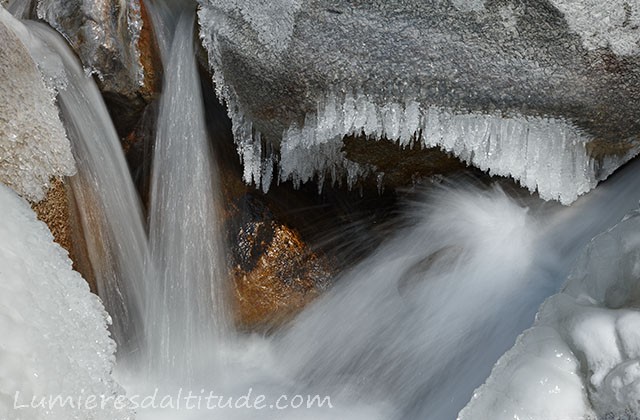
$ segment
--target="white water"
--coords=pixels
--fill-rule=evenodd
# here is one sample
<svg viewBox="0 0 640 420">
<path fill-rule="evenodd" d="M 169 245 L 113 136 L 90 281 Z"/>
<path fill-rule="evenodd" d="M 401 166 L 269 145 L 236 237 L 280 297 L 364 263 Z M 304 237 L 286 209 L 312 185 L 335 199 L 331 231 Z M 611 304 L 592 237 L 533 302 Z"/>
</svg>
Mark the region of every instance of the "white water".
<svg viewBox="0 0 640 420">
<path fill-rule="evenodd" d="M 270 338 L 251 336 L 216 344 L 225 362 L 210 378 L 199 378 L 193 395 L 206 396 L 210 392 L 236 400 L 249 392 L 266 395 L 267 409 L 161 410 L 141 411 L 138 418 L 205 419 L 294 419 L 453 419 L 469 400 L 474 389 L 486 379 L 495 361 L 514 344 L 516 336 L 529 326 L 541 302 L 560 288 L 576 256 L 595 232 L 601 232 L 620 220 L 627 211 L 636 207 L 640 188 L 633 180 L 640 170 L 640 163 L 635 163 L 571 208 L 546 204 L 532 198 L 520 202 L 497 188 L 488 190 L 462 181 L 425 193 L 406 215 L 411 226 L 396 233 L 379 250 L 338 279 L 337 286 L 298 317 L 290 329 Z M 280 395 L 329 396 L 334 407 L 279 410 L 272 408 Z M 200 362 L 206 363 L 207 355 L 183 349 Z M 134 387 L 151 392 L 153 384 Z M 218 359 L 212 350 L 208 359 L 214 364 Z"/>
<path fill-rule="evenodd" d="M 142 282 L 148 251 L 140 204 L 123 155 L 120 143 L 101 95 L 93 80 L 87 77 L 84 70 L 64 39 L 47 25 L 25 21 L 32 34 L 50 49 L 50 55 L 59 57 L 63 65 L 66 82 L 58 84 L 58 101 L 77 164 L 79 174 L 69 179 L 78 208 L 92 266 L 98 287 L 98 291 L 109 313 L 113 315 L 112 333 L 119 346 L 120 355 L 139 352 L 140 342 L 136 340 L 143 335 L 141 331 Z M 38 56 L 41 69 L 51 65 L 48 55 Z"/>
<path fill-rule="evenodd" d="M 147 270 L 146 307 L 138 298 L 147 247 L 137 203 L 114 132 L 95 86 L 84 74 L 62 40 L 38 25 L 29 25 L 65 59 L 69 86 L 59 96 L 79 165 L 75 193 L 86 212 L 82 220 L 95 262 L 108 261 L 96 270 L 102 280 L 101 293 L 116 322 L 116 337 L 125 350 L 133 337 L 150 344 L 146 355 L 151 374 L 142 373 L 141 362 L 129 363 L 118 373 L 129 382 L 129 394 L 190 385 L 197 395 L 215 393 L 237 398 L 249 392 L 267 395 L 267 408 L 259 413 L 255 409 L 181 410 L 140 410 L 138 418 L 253 419 L 257 418 L 328 419 L 453 419 L 469 399 L 474 388 L 484 381 L 496 359 L 513 344 L 515 337 L 532 322 L 533 316 L 542 300 L 559 289 L 576 256 L 590 238 L 618 222 L 627 211 L 637 206 L 640 187 L 634 180 L 640 168 L 636 162 L 569 208 L 543 204 L 534 198 L 523 204 L 498 189 L 488 190 L 461 183 L 428 192 L 406 215 L 412 226 L 396 233 L 378 251 L 338 279 L 337 286 L 303 313 L 289 329 L 272 338 L 222 335 L 225 311 L 216 299 L 224 295 L 219 292 L 220 249 L 216 241 L 215 186 L 209 183 L 215 176 L 209 160 L 198 82 L 191 42 L 191 18 L 181 19 L 169 56 L 156 152 L 150 232 L 156 271 Z M 281 394 L 330 395 L 334 408 L 276 410 L 268 408 Z M 145 326 L 145 330 L 128 330 L 131 323 Z M 132 354 L 120 353 L 118 357 L 126 362 Z"/>
<path fill-rule="evenodd" d="M 559 290 L 576 258 L 592 237 L 614 225 L 639 204 L 640 186 L 634 181 L 640 171 L 640 162 L 634 162 L 597 190 L 581 199 L 571 208 L 542 203 L 535 199 L 519 202 L 498 190 L 484 190 L 464 184 L 453 184 L 426 195 L 423 202 L 411 209 L 415 218 L 412 227 L 400 232 L 373 255 L 343 276 L 338 286 L 299 317 L 292 328 L 278 343 L 278 352 L 286 362 L 286 367 L 299 381 L 336 393 L 336 386 L 348 388 L 357 401 L 388 400 L 396 410 L 393 419 L 453 419 L 468 401 L 476 387 L 483 383 L 496 360 L 512 346 L 517 336 L 532 323 L 535 314 L 543 300 Z"/>
</svg>

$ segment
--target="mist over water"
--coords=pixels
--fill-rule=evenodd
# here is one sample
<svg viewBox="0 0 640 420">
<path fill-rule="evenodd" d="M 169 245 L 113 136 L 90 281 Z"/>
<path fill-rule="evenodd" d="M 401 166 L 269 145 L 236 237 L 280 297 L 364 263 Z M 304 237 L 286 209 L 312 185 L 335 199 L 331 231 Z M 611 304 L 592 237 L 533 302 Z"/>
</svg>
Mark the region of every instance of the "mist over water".
<svg viewBox="0 0 640 420">
<path fill-rule="evenodd" d="M 211 391 L 237 399 L 250 391 L 267 397 L 266 409 L 139 410 L 138 418 L 203 419 L 453 419 L 489 374 L 494 363 L 531 323 L 541 302 L 560 289 L 578 254 L 593 236 L 611 227 L 638 204 L 640 163 L 630 164 L 597 189 L 568 208 L 463 181 L 435 186 L 418 195 L 416 202 L 405 204 L 404 225 L 368 257 L 336 278 L 334 287 L 277 334 L 268 337 L 235 333 L 231 327 L 224 244 L 220 230 L 218 181 L 209 145 L 194 49 L 193 10 L 180 13 L 178 20 L 173 8 L 160 3 L 153 9 L 165 70 L 154 157 L 147 239 L 140 208 L 113 126 L 99 93 L 61 38 L 40 24 L 29 24 L 30 30 L 62 58 L 67 75 L 67 86 L 59 92 L 60 105 L 80 169 L 72 183 L 101 295 L 114 321 L 113 334 L 119 346 L 117 374 L 131 395 L 145 395 L 157 388 L 176 397 L 181 387 L 203 396 Z M 330 395 L 333 407 L 275 410 L 267 407 L 281 395 Z"/>
</svg>

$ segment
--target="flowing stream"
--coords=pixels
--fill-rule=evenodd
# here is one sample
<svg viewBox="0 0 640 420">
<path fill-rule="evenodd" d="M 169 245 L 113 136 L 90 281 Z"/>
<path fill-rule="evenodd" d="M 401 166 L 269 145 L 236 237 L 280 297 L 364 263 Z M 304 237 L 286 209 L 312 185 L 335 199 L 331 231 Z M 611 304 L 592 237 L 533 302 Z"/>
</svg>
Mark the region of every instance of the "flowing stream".
<svg viewBox="0 0 640 420">
<path fill-rule="evenodd" d="M 101 296 L 114 321 L 113 332 L 119 346 L 117 374 L 132 397 L 149 395 L 159 388 L 166 394 L 193 392 L 200 409 L 181 407 L 139 409 L 137 418 L 218 419 L 453 419 L 488 375 L 495 361 L 514 343 L 516 337 L 530 325 L 542 300 L 559 290 L 578 253 L 593 236 L 611 227 L 638 204 L 640 163 L 630 164 L 594 191 L 567 208 L 530 197 L 514 196 L 497 187 L 487 189 L 462 180 L 424 190 L 417 203 L 406 203 L 405 225 L 366 259 L 339 276 L 335 287 L 304 311 L 288 328 L 270 337 L 236 334 L 230 326 L 224 245 L 220 229 L 218 178 L 210 149 L 194 49 L 194 10 L 160 4 L 155 12 L 165 70 L 155 149 L 147 236 L 139 204 L 115 132 L 99 92 L 70 51 L 64 40 L 42 24 L 29 23 L 29 30 L 61 58 L 68 79 L 65 88 L 59 88 L 59 101 L 80 171 L 72 183 Z M 212 392 L 229 398 L 265 394 L 265 409 L 257 412 L 255 407 L 205 409 L 203 398 Z M 333 407 L 294 408 L 293 395 L 330 396 Z M 289 405 L 284 409 L 273 404 L 284 394 Z"/>
<path fill-rule="evenodd" d="M 53 78 L 58 71 L 55 67 L 62 66 L 65 80 L 58 83 L 58 101 L 77 164 L 78 174 L 69 180 L 77 207 L 99 293 L 113 320 L 112 333 L 119 346 L 122 358 L 130 359 L 140 354 L 142 332 L 143 296 L 143 286 L 140 281 L 144 276 L 149 254 L 141 207 L 124 157 L 119 139 L 101 95 L 93 79 L 89 78 L 67 43 L 56 31 L 41 23 L 25 21 L 32 34 L 48 48 L 31 52 L 43 72 L 51 71 Z"/>
</svg>

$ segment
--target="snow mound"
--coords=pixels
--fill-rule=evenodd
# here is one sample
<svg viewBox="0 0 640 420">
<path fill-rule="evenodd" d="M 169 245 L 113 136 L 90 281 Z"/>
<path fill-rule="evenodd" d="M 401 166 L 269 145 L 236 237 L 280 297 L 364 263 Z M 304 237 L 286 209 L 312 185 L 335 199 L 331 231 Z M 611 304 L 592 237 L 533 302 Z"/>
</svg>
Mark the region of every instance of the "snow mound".
<svg viewBox="0 0 640 420">
<path fill-rule="evenodd" d="M 115 343 L 111 340 L 107 327 L 110 319 L 98 297 L 90 293 L 87 284 L 77 272 L 73 271 L 67 254 L 53 239 L 45 224 L 39 221 L 27 203 L 6 186 L 0 184 L 0 206 L 3 210 L 3 216 L 0 220 L 0 363 L 0 419 L 43 420 L 101 419 L 108 420 L 130 419 L 132 414 L 125 410 L 115 410 L 113 400 L 102 409 L 92 410 L 93 403 L 101 404 L 101 396 L 115 398 L 124 392 L 110 376 L 115 360 Z M 52 399 L 69 399 L 65 405 Z M 90 395 L 98 398 L 91 403 Z"/>
<path fill-rule="evenodd" d="M 61 81 L 57 81 L 46 84 L 41 73 L 32 59 L 26 43 L 35 43 L 22 24 L 11 16 L 7 11 L 0 7 L 0 37 L 3 41 L 0 45 L 0 181 L 10 186 L 24 197 L 34 201 L 40 201 L 49 187 L 49 180 L 55 176 L 66 176 L 75 174 L 75 167 L 70 144 L 67 138 L 54 101 L 55 95 L 52 85 Z"/>
<path fill-rule="evenodd" d="M 640 291 L 637 281 L 640 276 L 640 211 L 636 211 L 610 230 L 594 238 L 578 261 L 562 292 L 547 299 L 540 309 L 534 326 L 523 334 L 512 349 L 497 362 L 490 377 L 483 386 L 477 389 L 471 401 L 460 413 L 459 419 L 491 418 L 496 420 L 517 418 L 528 419 L 634 418 L 640 414 Z"/>
</svg>

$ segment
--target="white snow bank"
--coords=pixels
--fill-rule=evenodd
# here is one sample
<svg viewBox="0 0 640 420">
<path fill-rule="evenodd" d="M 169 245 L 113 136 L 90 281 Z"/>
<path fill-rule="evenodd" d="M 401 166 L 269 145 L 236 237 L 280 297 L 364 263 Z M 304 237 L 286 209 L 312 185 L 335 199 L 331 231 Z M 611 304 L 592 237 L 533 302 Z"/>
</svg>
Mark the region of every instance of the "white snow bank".
<svg viewBox="0 0 640 420">
<path fill-rule="evenodd" d="M 111 339 L 107 330 L 109 318 L 97 296 L 90 293 L 87 284 L 78 273 L 73 271 L 67 254 L 53 239 L 45 224 L 37 220 L 27 202 L 19 197 L 5 185 L 0 184 L 0 208 L 2 212 L 0 219 L 0 419 L 43 420 L 68 420 L 79 419 L 114 420 L 131 418 L 131 412 L 114 410 L 112 401 L 104 410 L 92 410 L 94 402 L 100 406 L 102 398 L 119 396 L 124 392 L 110 376 L 114 363 L 115 344 Z M 68 399 L 66 405 L 55 401 L 50 405 L 49 398 Z"/>
<path fill-rule="evenodd" d="M 594 238 L 580 258 L 563 291 L 547 300 L 541 307 L 534 325 L 519 338 L 515 346 L 498 361 L 486 383 L 476 390 L 473 398 L 459 416 L 461 420 L 482 418 L 499 419 L 543 419 L 634 418 L 640 414 L 640 286 L 640 211 L 636 211 L 610 230 Z"/>
<path fill-rule="evenodd" d="M 0 96 L 0 181 L 10 186 L 20 194 L 33 201 L 41 200 L 49 186 L 49 180 L 55 176 L 74 175 L 75 167 L 70 146 L 54 102 L 55 94 L 51 86 L 47 87 L 41 73 L 29 54 L 36 41 L 30 37 L 24 26 L 0 6 Z"/>
</svg>

